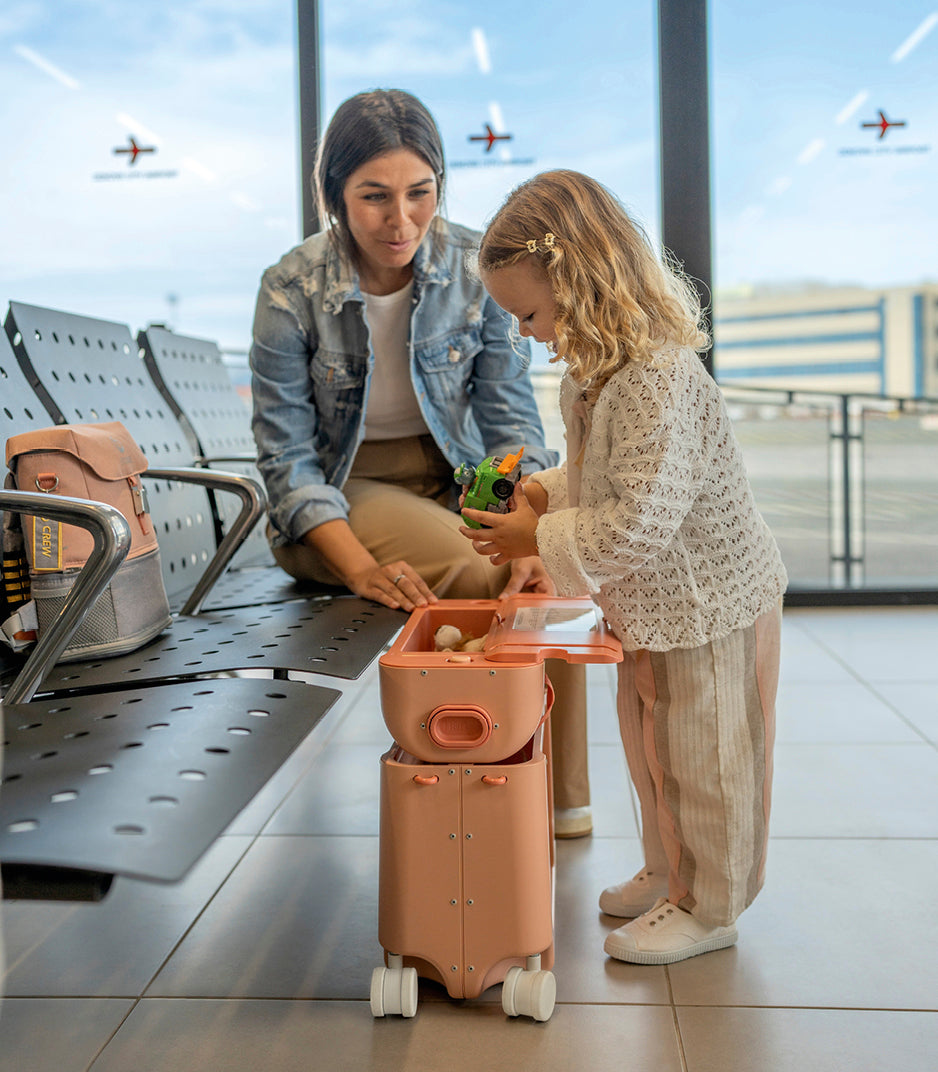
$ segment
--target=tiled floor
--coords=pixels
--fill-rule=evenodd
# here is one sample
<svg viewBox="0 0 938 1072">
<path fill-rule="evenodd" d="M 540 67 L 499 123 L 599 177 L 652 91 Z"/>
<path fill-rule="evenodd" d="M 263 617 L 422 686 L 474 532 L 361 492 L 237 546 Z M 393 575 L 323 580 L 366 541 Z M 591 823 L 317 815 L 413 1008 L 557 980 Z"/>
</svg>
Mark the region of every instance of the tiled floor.
<svg viewBox="0 0 938 1072">
<path fill-rule="evenodd" d="M 605 958 L 601 941 L 614 922 L 599 913 L 595 900 L 602 886 L 631 874 L 641 864 L 636 824 L 613 714 L 613 677 L 608 668 L 591 668 L 591 767 L 596 829 L 592 838 L 558 844 L 556 930 L 558 1005 L 548 1024 L 505 1018 L 496 987 L 472 1003 L 453 1003 L 441 988 L 421 983 L 417 1018 L 373 1020 L 368 1001 L 370 974 L 382 955 L 376 939 L 377 761 L 388 739 L 379 714 L 375 669 L 352 686 L 317 731 L 183 882 L 166 888 L 120 880 L 102 905 L 2 904 L 7 962 L 0 1026 L 1 1072 L 292 1072 L 503 1068 L 603 1072 L 927 1072 L 938 1067 L 938 608 L 788 610 L 784 622 L 772 844 L 767 888 L 741 921 L 738 946 L 667 968 L 628 966 Z"/>
</svg>

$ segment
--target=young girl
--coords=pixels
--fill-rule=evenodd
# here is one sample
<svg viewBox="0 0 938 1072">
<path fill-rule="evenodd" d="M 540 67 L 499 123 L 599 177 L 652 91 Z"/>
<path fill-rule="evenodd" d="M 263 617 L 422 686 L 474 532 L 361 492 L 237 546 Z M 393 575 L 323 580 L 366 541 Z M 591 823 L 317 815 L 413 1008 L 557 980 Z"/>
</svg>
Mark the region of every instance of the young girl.
<svg viewBox="0 0 938 1072">
<path fill-rule="evenodd" d="M 696 353 L 708 345 L 696 293 L 654 255 L 646 236 L 604 186 L 574 171 L 541 173 L 514 191 L 485 231 L 478 262 L 484 286 L 498 304 L 517 319 L 522 334 L 547 343 L 567 366 L 559 397 L 568 443 L 564 465 L 534 474 L 516 490 L 511 514 L 462 512 L 490 527 L 459 530 L 496 564 L 538 553 L 561 596 L 591 594 L 623 644 L 626 655 L 619 667 L 618 712 L 625 753 L 641 806 L 644 866 L 634 878 L 604 890 L 599 905 L 606 914 L 633 919 L 608 935 L 604 950 L 615 958 L 643 964 L 670 963 L 736 943 L 738 918 L 763 884 L 769 813 L 781 605 L 787 578 L 774 540 L 756 508 L 722 396 Z"/>
</svg>

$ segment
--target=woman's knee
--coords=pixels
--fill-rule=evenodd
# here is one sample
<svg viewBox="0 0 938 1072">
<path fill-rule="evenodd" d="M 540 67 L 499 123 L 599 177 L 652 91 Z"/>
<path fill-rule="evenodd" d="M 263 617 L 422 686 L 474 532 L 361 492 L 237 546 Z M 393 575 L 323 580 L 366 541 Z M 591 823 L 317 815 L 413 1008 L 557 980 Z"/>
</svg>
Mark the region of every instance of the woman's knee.
<svg viewBox="0 0 938 1072">
<path fill-rule="evenodd" d="M 454 557 L 444 568 L 439 578 L 435 581 L 428 578 L 428 583 L 438 597 L 453 599 L 489 599 L 496 598 L 504 588 L 510 574 L 509 567 L 494 567 L 487 559 L 477 555 L 470 550 L 471 557 L 467 556 Z"/>
</svg>

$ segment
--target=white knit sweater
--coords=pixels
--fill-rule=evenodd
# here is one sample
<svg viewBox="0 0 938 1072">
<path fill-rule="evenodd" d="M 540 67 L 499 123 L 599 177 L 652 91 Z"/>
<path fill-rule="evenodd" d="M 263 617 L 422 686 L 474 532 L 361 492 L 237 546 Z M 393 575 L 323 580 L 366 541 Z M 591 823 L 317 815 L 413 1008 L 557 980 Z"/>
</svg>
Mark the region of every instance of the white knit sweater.
<svg viewBox="0 0 938 1072">
<path fill-rule="evenodd" d="M 533 476 L 548 492 L 548 509 L 538 522 L 536 537 L 542 561 L 561 595 L 592 595 L 627 650 L 665 650 L 700 646 L 746 626 L 777 605 L 788 581 L 776 543 L 754 503 L 740 451 L 720 391 L 692 349 L 664 349 L 647 362 L 629 362 L 609 380 L 591 409 L 582 399 L 579 385 L 567 374 L 562 381 L 559 399 L 567 436 L 567 462 Z"/>
</svg>

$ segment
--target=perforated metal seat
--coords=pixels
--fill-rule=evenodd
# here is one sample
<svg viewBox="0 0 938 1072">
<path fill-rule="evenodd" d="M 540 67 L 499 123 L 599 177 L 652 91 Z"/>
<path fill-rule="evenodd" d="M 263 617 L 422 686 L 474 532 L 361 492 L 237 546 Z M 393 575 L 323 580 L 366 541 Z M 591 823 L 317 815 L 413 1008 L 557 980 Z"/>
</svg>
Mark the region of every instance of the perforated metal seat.
<svg viewBox="0 0 938 1072">
<path fill-rule="evenodd" d="M 168 882 L 181 878 L 272 775 L 341 695 L 334 689 L 294 682 L 241 678 L 171 684 L 5 706 L 4 774 L 0 805 L 0 848 L 5 896 L 81 900 L 102 898 L 115 874 Z"/>
<path fill-rule="evenodd" d="M 256 447 L 251 429 L 249 404 L 237 393 L 216 342 L 177 334 L 161 325 L 150 325 L 146 330 L 138 332 L 137 340 L 144 364 L 157 389 L 174 414 L 192 434 L 197 444 L 199 453 L 209 463 L 262 480 L 254 462 Z M 273 566 L 274 562 L 266 538 L 263 526 L 257 526 L 232 563 L 232 570 L 247 566 Z M 223 525 L 229 524 L 231 507 L 223 497 L 217 505 Z M 284 597 L 279 592 L 274 599 Z"/>
<path fill-rule="evenodd" d="M 18 364 L 5 333 L 0 332 L 0 443 L 4 444 L 10 436 L 47 426 L 50 422 L 47 414 Z M 5 645 L 0 644 L 0 676 L 10 672 L 19 666 L 22 660 L 14 655 Z M 3 612 L 4 602 L 0 595 L 0 613 Z M 3 513 L 0 509 L 0 527 L 3 521 Z M 0 462 L 0 469 L 5 472 L 4 462 Z"/>
<path fill-rule="evenodd" d="M 50 423 L 123 422 L 138 443 L 152 468 L 190 467 L 199 449 L 153 385 L 140 358 L 138 348 L 126 325 L 13 302 L 5 324 L 22 370 L 47 411 Z M 210 501 L 205 487 L 150 479 L 146 482 L 150 509 L 158 537 L 165 587 L 172 606 L 178 607 L 216 551 L 217 539 Z"/>
<path fill-rule="evenodd" d="M 227 469 L 261 479 L 253 460 L 256 454 L 248 407 L 235 388 L 216 342 L 180 335 L 158 325 L 152 325 L 137 335 L 145 365 L 161 396 L 196 439 L 203 457 Z M 274 565 L 263 525 L 258 527 L 232 561 L 232 567 L 214 587 L 205 602 L 205 609 L 217 610 L 280 602 L 307 595 L 344 593 L 344 589 L 295 582 Z M 218 505 L 223 525 L 230 523 L 230 508 L 223 499 Z M 241 462 L 229 462 L 229 458 L 241 458 Z"/>
<path fill-rule="evenodd" d="M 206 612 L 194 617 L 177 616 L 170 631 L 130 655 L 88 662 L 60 664 L 45 676 L 40 687 L 43 692 L 114 686 L 172 678 L 220 673 L 257 667 L 278 672 L 298 671 L 351 680 L 360 676 L 407 619 L 399 612 L 355 597 L 323 598 L 256 607 L 250 618 L 240 610 Z"/>
</svg>

